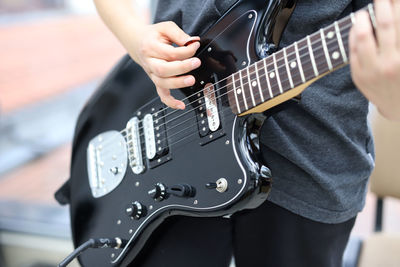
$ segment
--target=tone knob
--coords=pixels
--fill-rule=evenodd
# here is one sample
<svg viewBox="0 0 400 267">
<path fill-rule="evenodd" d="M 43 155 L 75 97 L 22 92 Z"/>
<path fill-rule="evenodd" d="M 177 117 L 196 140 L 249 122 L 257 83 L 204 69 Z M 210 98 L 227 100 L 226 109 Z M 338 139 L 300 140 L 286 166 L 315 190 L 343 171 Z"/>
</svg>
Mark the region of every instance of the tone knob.
<svg viewBox="0 0 400 267">
<path fill-rule="evenodd" d="M 137 220 L 145 216 L 146 214 L 146 210 L 144 205 L 137 201 L 136 201 L 126 207 L 126 214 L 133 219 L 135 219 Z"/>
<path fill-rule="evenodd" d="M 167 196 L 167 188 L 164 184 L 160 183 L 157 183 L 154 188 L 149 191 L 148 190 L 148 195 L 153 198 L 153 199 L 157 201 L 161 201 L 165 199 Z"/>
</svg>

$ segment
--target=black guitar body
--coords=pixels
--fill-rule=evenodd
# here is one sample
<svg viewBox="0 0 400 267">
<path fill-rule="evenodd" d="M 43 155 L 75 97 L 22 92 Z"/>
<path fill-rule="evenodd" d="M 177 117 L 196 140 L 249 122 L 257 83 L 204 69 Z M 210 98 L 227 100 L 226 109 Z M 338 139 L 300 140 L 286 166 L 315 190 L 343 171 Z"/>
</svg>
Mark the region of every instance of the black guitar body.
<svg viewBox="0 0 400 267">
<path fill-rule="evenodd" d="M 154 86 L 141 69 L 127 57 L 122 60 L 93 96 L 81 113 L 76 129 L 73 147 L 69 198 L 74 245 L 78 246 L 90 238 L 117 237 L 128 242 L 125 248 L 88 250 L 78 258 L 82 266 L 124 266 L 131 263 L 153 231 L 166 217 L 174 215 L 203 216 L 222 216 L 231 214 L 239 210 L 258 207 L 266 198 L 271 184 L 269 169 L 259 161 L 258 133 L 265 117 L 262 113 L 240 117 L 233 114 L 224 89 L 224 78 L 272 52 L 278 44 L 281 33 L 295 5 L 286 1 L 255 1 L 239 1 L 204 35 L 197 56 L 202 60 L 202 66 L 193 73 L 196 78 L 196 86 L 172 92 L 177 99 L 187 98 L 185 111 L 176 111 L 165 108 L 156 95 Z M 156 139 L 161 141 L 156 143 L 157 155 L 151 158 L 147 157 L 144 137 L 140 136 L 142 170 L 137 173 L 132 172 L 138 165 L 126 160 L 108 171 L 123 174 L 123 178 L 115 188 L 93 191 L 96 186 L 99 190 L 112 179 L 112 175 L 92 180 L 87 176 L 90 168 L 88 147 L 93 139 L 102 141 L 101 134 L 108 131 L 120 131 L 127 127 L 127 122 L 134 118 L 139 120 L 139 136 L 143 134 L 143 119 L 146 114 L 152 114 Z M 214 89 L 219 118 L 218 128 L 211 131 L 207 116 L 203 90 L 206 84 L 217 84 Z M 104 143 L 103 152 L 109 148 L 113 154 L 114 144 Z M 97 162 L 96 168 L 100 168 L 109 162 Z M 129 150 L 130 135 L 124 135 Z"/>
</svg>

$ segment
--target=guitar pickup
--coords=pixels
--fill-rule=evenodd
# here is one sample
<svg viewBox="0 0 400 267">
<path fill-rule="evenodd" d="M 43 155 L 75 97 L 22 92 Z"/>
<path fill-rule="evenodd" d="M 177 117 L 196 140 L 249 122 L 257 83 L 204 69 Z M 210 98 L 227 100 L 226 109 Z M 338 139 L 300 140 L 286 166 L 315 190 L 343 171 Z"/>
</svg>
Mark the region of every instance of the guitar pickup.
<svg viewBox="0 0 400 267">
<path fill-rule="evenodd" d="M 199 134 L 202 139 L 200 143 L 202 145 L 206 144 L 224 135 L 224 133 L 222 130 L 218 106 L 214 85 L 211 83 L 207 83 L 203 90 L 203 94 L 199 93 L 197 102 L 198 106 L 198 110 L 197 115 L 198 122 Z"/>
<path fill-rule="evenodd" d="M 166 131 L 166 123 L 164 110 L 160 109 L 159 111 L 152 114 L 145 114 L 143 121 L 143 128 L 145 139 L 146 155 L 148 159 L 150 164 L 150 168 L 153 168 L 170 160 L 168 143 Z"/>
<path fill-rule="evenodd" d="M 143 162 L 141 145 L 139 127 L 139 120 L 137 117 L 133 117 L 128 121 L 126 129 L 127 129 L 127 135 L 126 135 L 128 151 L 130 165 L 132 169 L 132 170 L 135 174 L 139 174 L 143 172 L 145 168 Z"/>
</svg>

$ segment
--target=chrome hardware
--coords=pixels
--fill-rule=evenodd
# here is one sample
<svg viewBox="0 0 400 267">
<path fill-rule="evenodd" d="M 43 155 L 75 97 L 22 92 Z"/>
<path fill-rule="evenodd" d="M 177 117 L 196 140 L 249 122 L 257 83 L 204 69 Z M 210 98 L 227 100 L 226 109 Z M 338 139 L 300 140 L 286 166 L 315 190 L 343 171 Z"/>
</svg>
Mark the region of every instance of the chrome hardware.
<svg viewBox="0 0 400 267">
<path fill-rule="evenodd" d="M 126 172 L 126 168 L 119 167 L 126 165 L 128 159 L 126 143 L 122 134 L 117 131 L 108 131 L 98 135 L 91 140 L 87 148 L 87 166 L 89 183 L 93 197 L 98 198 L 107 194 L 116 188 L 120 184 Z"/>
<path fill-rule="evenodd" d="M 129 160 L 132 171 L 136 174 L 139 174 L 143 172 L 145 168 L 143 162 L 141 150 L 141 146 L 139 128 L 139 120 L 137 117 L 133 117 L 128 121 L 126 129 L 127 129 L 127 134 L 126 139 L 127 137 L 128 150 Z"/>
<path fill-rule="evenodd" d="M 143 127 L 145 139 L 146 153 L 146 155 L 148 159 L 152 159 L 155 157 L 156 153 L 156 143 L 154 133 L 154 129 L 153 118 L 151 114 L 147 114 L 144 116 L 143 123 Z"/>
<path fill-rule="evenodd" d="M 220 124 L 220 121 L 218 113 L 218 108 L 217 106 L 215 94 L 214 87 L 211 83 L 209 83 L 205 86 L 204 91 L 204 96 L 207 116 L 209 128 L 211 131 L 215 131 L 219 128 Z"/>
</svg>

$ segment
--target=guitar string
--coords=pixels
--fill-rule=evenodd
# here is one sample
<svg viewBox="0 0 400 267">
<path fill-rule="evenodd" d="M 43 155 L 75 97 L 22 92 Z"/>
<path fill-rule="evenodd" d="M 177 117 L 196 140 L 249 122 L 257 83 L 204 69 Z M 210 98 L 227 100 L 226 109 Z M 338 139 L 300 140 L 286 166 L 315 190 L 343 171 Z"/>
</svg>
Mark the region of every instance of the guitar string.
<svg viewBox="0 0 400 267">
<path fill-rule="evenodd" d="M 166 137 L 162 139 L 158 139 L 161 143 L 166 141 L 169 139 L 171 140 L 173 137 L 182 132 L 190 128 L 195 128 L 197 129 L 193 132 L 196 133 L 200 132 L 199 131 L 197 127 L 194 127 L 200 123 L 198 122 L 188 125 L 188 127 L 182 129 L 176 132 L 174 132 Z M 188 121 L 193 120 L 193 118 L 191 117 L 179 122 L 180 123 L 169 129 L 170 131 L 178 126 L 183 124 Z M 225 117 L 220 114 L 226 111 L 220 111 L 219 109 L 218 114 L 221 115 L 221 119 Z M 226 100 L 220 104 L 223 104 L 221 105 L 228 103 L 228 101 Z M 227 110 L 233 115 L 235 115 L 236 114 L 232 113 L 230 109 L 224 109 Z M 142 152 L 146 150 L 145 147 L 146 146 L 141 146 L 143 147 Z M 213 134 L 213 132 L 212 132 L 204 136 L 208 136 Z M 141 145 L 144 145 L 145 143 L 145 141 L 141 141 Z M 163 150 L 166 148 L 168 148 L 168 146 L 165 146 L 167 147 L 162 147 L 161 150 Z M 312 66 L 311 68 L 305 69 L 308 70 L 312 70 Z M 207 121 L 206 117 L 205 119 L 204 117 L 204 121 Z M 171 142 L 171 145 L 168 145 L 171 146 L 172 144 Z M 205 106 L 203 105 L 202 105 L 203 107 Z"/>
<path fill-rule="evenodd" d="M 182 131 L 184 131 L 186 128 L 184 128 L 177 132 L 162 139 L 157 139 L 157 141 L 163 142 L 171 138 L 175 135 Z M 166 122 L 156 126 L 157 127 L 162 127 L 167 124 L 174 120 L 178 119 L 177 118 L 187 114 L 188 112 L 183 113 L 185 114 L 180 114 L 179 116 L 172 119 Z M 168 130 L 172 130 L 180 125 L 181 125 L 188 121 L 193 119 L 193 117 L 191 117 L 181 121 L 176 125 L 175 125 Z M 325 53 L 320 53 L 315 56 L 315 60 L 320 58 L 325 57 Z M 191 111 L 202 108 L 206 108 L 204 103 L 197 107 L 190 110 Z M 144 146 L 145 142 L 142 137 L 140 142 L 142 146 L 142 153 L 145 148 Z M 225 92 L 217 97 L 214 98 L 217 99 L 221 98 L 228 93 Z M 271 84 L 271 87 L 276 87 L 277 83 L 278 85 L 277 79 L 275 79 L 275 83 Z M 299 77 L 300 73 L 298 71 L 296 74 L 292 76 L 292 78 Z M 313 69 L 311 65 L 309 68 L 305 68 L 304 70 L 305 72 Z M 196 123 L 189 125 L 187 128 L 190 128 L 199 123 L 197 121 Z M 290 78 L 282 80 L 281 79 L 281 83 L 283 82 L 287 82 Z M 259 96 L 259 91 L 255 92 L 255 96 Z M 126 141 L 128 145 L 134 141 Z M 310 63 L 311 59 L 308 60 L 310 61 L 306 61 L 303 63 Z M 240 102 L 243 103 L 245 99 L 240 99 Z M 225 104 L 229 102 L 225 100 L 222 104 Z M 323 72 L 328 71 L 328 69 L 326 70 L 321 70 L 323 74 Z M 246 100 L 252 99 L 251 98 L 251 97 L 247 97 Z M 263 77 L 266 75 L 262 75 L 258 77 Z M 206 121 L 207 117 L 204 117 L 205 122 Z M 141 137 L 145 134 L 141 134 L 139 136 Z M 163 147 L 161 150 L 165 149 L 167 147 Z M 248 84 L 247 82 L 244 84 Z M 220 111 L 217 112 L 220 113 Z M 252 81 L 251 79 L 250 82 Z"/>
<path fill-rule="evenodd" d="M 339 30 L 341 34 L 341 38 L 344 46 L 348 39 L 349 31 L 342 33 L 344 31 L 352 27 L 352 23 L 345 25 Z M 182 116 L 198 108 L 203 105 L 199 105 L 201 106 L 188 110 L 184 110 L 183 109 L 184 113 L 170 120 L 163 123 L 160 127 L 165 125 L 170 122 L 177 119 Z M 337 34 L 336 30 L 334 30 L 336 38 L 333 38 L 326 43 L 327 46 L 338 41 Z M 170 116 L 176 112 L 183 111 L 174 109 L 173 111 L 165 115 L 158 118 L 159 119 L 164 119 L 168 116 Z M 318 40 L 311 42 L 311 45 L 315 44 L 321 41 L 321 45 L 313 49 L 314 50 L 320 49 L 323 45 L 322 40 L 318 39 Z M 338 24 L 345 21 L 351 19 L 350 15 L 337 21 Z M 213 84 L 214 86 L 228 79 L 232 74 L 220 80 Z M 274 71 L 266 72 L 264 70 L 264 74 L 259 76 L 259 78 L 263 78 L 263 77 L 268 75 L 272 72 L 276 72 L 274 68 Z M 227 84 L 222 86 L 217 90 L 213 91 L 216 92 L 222 90 L 232 84 Z M 201 91 L 199 91 L 181 100 L 182 101 L 186 100 L 198 94 Z M 203 96 L 185 105 L 190 105 L 196 102 L 201 99 L 206 98 Z M 334 27 L 334 23 L 323 28 L 324 32 L 328 29 Z M 309 35 L 311 39 L 315 35 L 319 35 L 321 31 L 317 31 L 310 35 Z M 298 50 L 299 54 L 303 49 L 308 49 L 309 45 L 299 48 Z M 148 113 L 151 114 L 157 114 L 162 112 L 168 109 L 169 107 L 160 110 L 155 113 Z M 299 56 L 300 58 L 300 62 L 303 66 L 304 63 L 301 62 L 301 58 L 308 56 L 308 54 L 303 54 Z M 276 69 L 278 70 L 287 66 L 285 62 Z M 125 128 L 118 132 L 121 134 L 126 134 L 127 129 Z M 230 90 L 216 98 L 217 99 L 223 96 L 233 90 Z M 296 51 L 293 52 L 286 55 L 286 57 L 296 54 Z M 296 42 L 299 43 L 303 41 L 308 37 L 306 37 Z M 265 66 L 270 68 L 273 64 L 273 62 Z M 252 64 L 253 65 L 267 58 L 264 58 Z M 274 83 L 276 84 L 270 84 L 272 89 L 278 82 Z M 249 73 L 249 75 L 256 73 L 256 71 Z M 315 58 L 319 58 L 320 55 L 325 53 L 321 53 Z M 283 82 L 288 81 L 288 79 L 280 81 Z M 246 82 L 242 85 L 248 85 L 248 82 Z M 242 71 L 248 67 L 242 69 L 237 72 Z M 282 50 L 275 52 L 275 54 L 282 51 Z M 248 96 L 246 99 L 247 100 L 251 99 Z M 142 125 L 139 129 L 144 129 Z M 143 124 L 143 119 L 138 122 L 142 122 Z M 144 134 L 140 134 L 141 138 Z M 244 99 L 239 101 L 244 102 Z M 268 58 L 273 56 L 271 54 Z M 306 60 L 305 63 L 309 63 Z M 296 77 L 295 75 L 291 78 Z M 365 9 L 369 7 L 365 7 Z"/>
<path fill-rule="evenodd" d="M 233 74 L 238 73 L 256 64 L 261 61 L 266 59 L 272 57 L 272 54 L 268 57 L 260 60 L 252 64 L 247 67 L 240 70 Z M 211 85 L 215 86 L 221 83 L 230 78 L 233 75 L 231 74 Z M 172 112 L 165 114 L 157 119 L 161 119 L 171 115 L 176 112 L 182 111 L 174 108 Z M 179 100 L 182 101 L 189 100 L 189 98 L 193 97 L 199 94 L 201 91 L 196 92 L 191 95 Z M 173 108 L 167 107 L 153 113 L 148 113 L 152 115 L 161 113 L 168 109 L 172 109 Z M 184 105 L 190 105 L 196 102 L 205 98 L 205 95 L 193 101 Z M 304 50 L 308 50 L 308 45 L 299 48 L 298 51 L 300 54 Z M 232 83 L 227 84 L 222 86 L 217 90 L 215 92 L 222 90 L 231 85 Z M 338 38 L 330 40 L 325 44 L 328 45 L 337 42 Z M 286 55 L 286 59 L 290 56 L 296 55 L 296 50 Z M 284 63 L 278 66 L 277 70 L 282 68 L 286 68 L 286 64 Z M 273 62 L 269 62 L 266 68 L 275 66 Z M 310 43 L 312 45 L 322 41 L 323 40 L 319 39 Z M 348 29 L 353 25 L 348 26 L 350 27 L 346 26 L 341 29 L 341 32 Z M 320 34 L 320 32 L 317 32 L 310 35 L 310 39 L 315 35 Z M 323 44 L 312 49 L 315 50 L 319 49 L 323 47 Z M 307 56 L 310 54 L 304 54 L 300 55 L 300 59 Z M 296 42 L 299 43 L 306 40 L 304 38 Z M 341 33 L 341 37 L 347 37 L 345 32 L 344 34 Z M 248 73 L 251 75 L 257 72 L 256 71 Z M 282 50 L 275 52 L 274 54 L 281 52 Z M 269 74 L 276 71 L 271 71 L 266 74 Z M 189 112 L 193 110 L 182 110 Z M 285 58 L 280 58 L 276 60 L 281 60 Z M 333 27 L 331 25 L 326 28 Z M 139 121 L 139 123 L 143 121 L 143 119 Z M 245 82 L 246 86 L 249 83 Z M 264 73 L 260 78 L 265 75 Z M 142 130 L 142 127 L 138 128 Z M 127 130 L 123 129 L 122 131 Z M 170 89 L 173 90 L 175 89 Z"/>
<path fill-rule="evenodd" d="M 174 118 L 159 125 L 156 126 L 161 127 L 162 127 L 167 124 L 170 123 L 175 120 L 184 115 L 201 107 L 204 107 L 204 103 L 195 108 L 188 110 L 182 114 L 181 114 Z M 318 59 L 325 56 L 324 52 L 315 55 L 315 59 Z M 231 91 L 228 91 L 224 93 L 215 98 L 216 99 L 222 98 L 224 96 Z M 271 84 L 271 88 L 275 88 L 278 83 L 276 78 L 275 83 Z M 265 74 L 258 76 L 262 78 L 271 72 L 267 72 Z M 122 134 L 126 133 L 126 129 L 123 130 L 118 133 Z M 299 72 L 292 76 L 293 77 L 299 77 L 297 76 L 301 74 Z M 281 68 L 286 67 L 286 64 L 282 64 L 278 69 Z M 303 72 L 313 69 L 311 67 L 303 70 Z M 290 79 L 285 79 L 280 81 L 282 82 L 280 83 L 288 81 Z M 347 45 L 348 40 L 344 40 L 344 45 Z M 240 99 L 240 103 L 244 103 L 244 99 Z M 250 97 L 246 97 L 245 100 L 249 100 L 252 98 Z M 311 59 L 309 61 L 305 61 L 303 64 L 304 66 L 304 63 L 310 63 Z M 347 37 L 348 33 L 348 32 L 342 36 Z M 242 85 L 246 85 L 249 83 L 247 82 L 246 82 Z M 216 92 L 221 91 L 221 89 L 214 91 Z M 256 96 L 260 96 L 258 91 L 255 92 L 259 95 Z M 145 134 L 140 134 L 140 138 L 141 137 Z M 176 124 L 174 127 L 170 129 L 170 130 L 177 126 Z M 141 145 L 145 142 L 141 141 Z M 320 46 L 316 48 L 320 48 L 323 46 Z M 184 122 L 188 120 L 192 118 L 190 118 L 184 121 Z M 182 121 L 179 125 L 184 123 Z M 139 127 L 139 129 L 143 128 L 144 127 Z M 107 144 L 108 142 L 104 144 L 103 145 L 103 146 Z M 166 141 L 163 138 L 162 141 Z"/>
<path fill-rule="evenodd" d="M 184 110 L 184 112 L 176 117 L 166 121 L 156 127 L 161 127 L 183 116 L 192 111 L 204 106 L 204 104 L 199 105 L 199 106 L 192 109 Z M 277 69 L 269 72 L 264 72 L 264 74 L 260 75 L 259 78 L 263 78 L 267 76 L 272 72 L 279 73 L 279 69 L 287 68 L 287 64 L 285 63 L 280 65 Z M 275 80 L 270 80 L 271 84 L 271 88 L 275 88 L 279 83 L 276 78 Z M 323 52 L 315 55 L 315 59 L 319 59 L 324 57 L 325 53 Z M 216 100 L 228 94 L 231 90 L 230 90 L 212 99 Z M 260 95 L 259 89 L 252 93 L 254 97 L 259 97 Z M 228 84 L 214 91 L 216 93 L 227 87 L 232 84 Z M 169 113 L 163 117 L 156 118 L 158 117 L 152 118 L 155 120 L 161 120 L 173 113 Z M 187 104 L 188 105 L 199 101 L 205 99 L 205 97 L 202 97 L 197 99 L 197 100 Z M 286 79 L 281 80 L 281 84 L 290 80 L 290 79 L 288 74 Z M 299 72 L 294 75 L 290 75 L 292 79 L 297 77 L 302 74 L 299 74 Z M 237 100 L 241 104 L 245 103 L 243 97 Z M 304 65 L 311 62 L 311 58 L 310 60 L 302 62 L 301 64 Z M 247 81 L 242 84 L 245 86 L 250 86 Z M 250 82 L 258 80 L 249 78 L 245 80 L 250 80 Z M 313 68 L 307 68 L 302 70 L 305 72 Z M 245 98 L 247 103 L 247 100 L 251 100 L 251 96 Z M 316 47 L 316 49 L 322 48 L 322 44 L 321 46 Z M 299 57 L 302 58 L 308 55 L 303 55 Z M 250 75 L 255 73 L 256 72 L 251 72 Z M 139 127 L 140 130 L 144 127 Z M 145 134 L 140 134 L 141 137 Z M 346 34 L 342 36 L 346 36 Z M 326 71 L 322 71 L 322 73 L 324 72 Z M 125 131 L 125 129 L 121 131 Z M 331 44 L 333 43 L 328 43 Z"/>
<path fill-rule="evenodd" d="M 346 30 L 352 27 L 352 21 L 350 20 L 351 23 L 343 26 L 339 31 L 341 36 L 342 42 L 346 42 L 343 37 L 347 37 L 349 32 L 342 33 L 343 30 Z M 351 15 L 355 15 L 352 12 L 351 14 L 337 21 L 338 24 L 350 19 L 351 19 Z M 331 41 L 326 42 L 326 45 L 332 44 L 336 41 L 338 41 L 336 29 L 334 29 L 336 39 L 332 39 Z M 173 111 L 157 119 L 162 119 L 175 113 L 181 110 L 173 110 Z M 232 74 L 220 80 L 213 84 L 215 87 L 215 85 L 224 81 L 232 76 Z M 196 108 L 187 111 L 182 114 L 172 119 L 172 121 L 196 109 Z M 311 42 L 311 46 L 312 45 L 320 41 L 321 41 L 322 45 L 315 48 L 316 49 L 320 49 L 323 45 L 322 40 L 319 39 L 314 42 Z M 323 28 L 324 34 L 329 28 L 334 27 L 334 23 Z M 201 91 L 199 91 L 181 100 L 182 101 L 186 100 L 198 94 Z M 164 108 L 153 114 L 156 114 L 163 112 L 168 109 L 173 109 L 169 107 Z M 314 37 L 314 35 L 320 35 L 320 30 L 309 35 L 310 38 Z M 204 96 L 197 99 L 185 105 L 190 105 L 196 102 L 200 99 L 206 98 Z M 215 91 L 216 92 L 223 89 L 232 84 L 227 84 Z M 291 55 L 293 55 L 297 52 L 295 50 L 291 53 L 286 55 L 286 58 Z M 308 44 L 306 47 L 302 47 L 297 51 L 299 52 L 303 50 L 308 48 Z M 278 70 L 281 68 L 286 66 L 285 62 L 276 69 Z M 126 128 L 122 130 L 119 132 L 122 134 L 127 130 Z M 305 40 L 304 38 L 296 42 L 299 43 Z M 266 65 L 266 67 L 273 65 L 272 61 L 269 65 Z M 237 73 L 249 67 L 244 68 L 235 73 Z M 368 5 L 362 9 L 368 9 Z M 252 64 L 256 64 L 262 60 L 260 60 Z M 265 73 L 265 75 L 269 74 L 274 71 L 270 71 L 272 72 Z M 300 56 L 300 58 L 307 55 L 305 54 Z M 163 124 L 169 123 L 171 121 L 167 121 Z M 250 75 L 256 73 L 253 72 L 248 74 Z M 143 123 L 143 119 L 138 121 Z M 139 129 L 144 129 L 142 125 Z M 245 82 L 245 86 L 249 83 Z M 246 98 L 247 101 L 250 98 Z M 143 137 L 143 134 L 139 135 Z M 276 52 L 275 54 L 281 51 Z M 259 76 L 263 77 L 264 75 Z M 152 115 L 152 113 L 148 113 Z M 272 55 L 268 56 L 271 57 Z"/>
<path fill-rule="evenodd" d="M 184 131 L 198 124 L 198 122 L 192 124 L 185 128 L 177 132 L 175 132 L 171 135 L 169 135 L 162 139 L 157 139 L 161 142 L 163 142 Z M 191 117 L 187 119 L 179 122 L 180 123 L 169 129 L 170 130 L 171 130 L 184 123 L 188 121 L 194 119 Z M 143 138 L 140 139 L 141 149 L 142 153 L 146 151 L 145 145 L 145 141 L 144 140 L 142 141 Z M 166 147 L 162 147 L 161 150 L 163 150 L 179 142 L 179 140 L 177 141 L 167 145 Z M 325 57 L 325 53 L 319 53 L 315 58 Z M 205 106 L 204 104 L 203 104 L 191 110 L 194 110 Z M 221 118 L 223 118 L 227 115 L 222 116 L 221 113 L 225 111 L 217 111 L 219 112 L 217 113 L 221 115 Z M 196 126 L 196 130 L 191 134 L 190 135 L 198 133 L 198 130 Z M 312 70 L 312 67 L 304 69 L 305 71 Z M 291 77 L 297 77 L 301 74 L 299 73 L 295 75 Z M 226 95 L 226 93 L 225 93 L 221 95 L 217 98 L 221 98 L 224 95 Z M 225 109 L 228 110 L 232 115 L 236 114 L 232 113 L 230 109 Z M 229 102 L 225 100 L 222 104 L 225 104 Z M 128 144 L 132 143 L 132 141 L 127 141 L 127 145 Z M 282 80 L 283 82 L 288 81 L 288 79 L 284 79 L 286 80 Z M 246 100 L 247 100 L 251 99 L 250 98 L 249 96 Z M 209 134 L 205 135 L 208 136 Z M 308 63 L 307 60 L 306 63 Z M 325 72 L 325 70 L 322 71 Z M 311 58 L 310 61 L 311 63 Z"/>
<path fill-rule="evenodd" d="M 351 19 L 351 15 L 354 15 L 354 13 L 351 13 L 351 14 L 337 21 L 335 21 L 339 24 L 345 21 Z M 346 24 L 338 31 L 342 32 L 342 30 L 346 30 L 350 28 L 351 28 L 352 24 L 351 20 L 349 20 L 350 24 Z M 196 92 L 180 100 L 182 101 L 187 100 L 192 97 L 196 96 L 199 92 Z M 310 39 L 311 38 L 315 36 L 320 35 L 320 30 L 309 35 Z M 213 84 L 215 87 L 215 85 L 224 81 L 230 77 L 232 75 L 230 75 Z M 173 108 L 167 107 L 158 111 L 156 113 L 160 113 Z M 334 27 L 334 23 L 323 28 L 324 32 L 329 28 Z M 299 52 L 305 49 L 307 50 L 309 46 L 304 46 L 306 47 L 300 47 Z M 305 40 L 308 37 L 304 37 L 304 38 L 296 42 L 298 43 Z M 290 54 L 286 56 L 293 55 L 296 53 L 295 51 Z M 317 41 L 310 43 L 313 44 L 321 40 L 317 40 Z M 170 114 L 178 110 L 173 109 L 173 112 L 169 113 Z M 274 63 L 271 63 L 271 64 L 266 67 L 268 67 Z M 367 9 L 367 7 L 366 7 L 362 9 Z M 260 60 L 265 60 L 265 58 Z M 275 52 L 278 53 L 279 51 Z M 318 47 L 316 48 L 321 48 L 319 47 Z M 191 103 L 190 103 L 188 104 L 193 104 Z"/>
<path fill-rule="evenodd" d="M 345 20 L 349 20 L 346 25 L 343 26 L 343 28 L 339 28 L 340 35 L 344 37 L 346 33 L 342 35 L 342 30 L 346 30 L 352 27 L 353 25 L 353 21 L 352 16 L 354 16 L 353 12 L 348 15 L 334 22 L 338 24 L 339 24 L 345 21 Z M 323 28 L 322 29 L 325 33 L 327 29 L 333 27 L 335 32 L 335 36 L 338 36 L 337 35 L 334 23 L 331 24 Z M 187 100 L 191 97 L 193 97 L 199 93 L 197 92 L 190 95 L 185 98 L 181 99 L 181 101 Z M 315 36 L 316 35 L 320 35 L 320 30 L 309 35 L 307 35 L 311 38 Z M 231 75 L 230 75 L 213 84 L 213 86 L 228 79 Z M 371 7 L 375 6 L 372 4 L 370 4 L 365 7 L 360 9 L 359 11 L 363 10 L 367 10 Z M 172 109 L 173 108 L 167 107 L 165 108 L 160 110 L 156 113 L 163 112 L 168 109 Z M 301 47 L 298 52 L 299 52 L 304 49 L 308 49 L 308 46 L 304 47 Z M 306 39 L 308 37 L 304 37 L 304 38 L 296 42 L 298 43 Z M 296 53 L 295 51 L 290 54 L 287 54 L 286 58 L 287 57 Z M 264 58 L 252 64 L 252 65 L 262 60 L 265 60 L 266 58 Z M 311 45 L 314 44 L 320 40 L 318 40 L 314 42 L 311 42 Z M 173 109 L 173 111 L 169 115 L 173 113 L 178 110 Z M 331 42 L 326 42 L 327 45 L 333 43 Z M 192 101 L 194 102 L 189 103 L 189 105 L 195 102 L 197 101 Z M 271 63 L 271 64 L 266 67 L 268 67 L 274 63 Z M 267 57 L 267 58 L 271 56 L 273 55 L 271 53 L 271 55 Z M 321 47 L 320 45 L 317 49 Z M 275 52 L 278 53 L 279 51 Z M 242 68 L 240 71 L 243 70 Z M 335 39 L 338 40 L 338 38 Z M 252 74 L 255 72 L 251 73 Z"/>
</svg>

